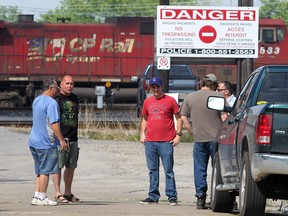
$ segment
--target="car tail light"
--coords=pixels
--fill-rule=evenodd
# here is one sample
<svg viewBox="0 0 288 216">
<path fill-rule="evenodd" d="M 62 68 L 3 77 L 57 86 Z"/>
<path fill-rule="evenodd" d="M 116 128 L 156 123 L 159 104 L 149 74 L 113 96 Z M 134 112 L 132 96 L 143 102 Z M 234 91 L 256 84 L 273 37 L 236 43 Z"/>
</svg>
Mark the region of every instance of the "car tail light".
<svg viewBox="0 0 288 216">
<path fill-rule="evenodd" d="M 271 138 L 272 132 L 272 115 L 270 114 L 262 114 L 259 116 L 258 123 L 256 133 L 256 144 L 263 145 L 270 145 Z"/>
</svg>

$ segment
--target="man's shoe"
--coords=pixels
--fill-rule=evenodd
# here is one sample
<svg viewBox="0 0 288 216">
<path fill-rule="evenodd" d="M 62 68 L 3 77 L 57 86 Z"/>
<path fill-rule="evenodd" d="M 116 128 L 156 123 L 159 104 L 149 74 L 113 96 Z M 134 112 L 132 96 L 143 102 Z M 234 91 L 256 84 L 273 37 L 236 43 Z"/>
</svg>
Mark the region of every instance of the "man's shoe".
<svg viewBox="0 0 288 216">
<path fill-rule="evenodd" d="M 144 205 L 151 204 L 158 204 L 158 201 L 155 201 L 153 200 L 149 197 L 147 198 L 146 199 L 139 202 L 139 203 Z"/>
<path fill-rule="evenodd" d="M 170 202 L 170 206 L 177 206 L 178 204 L 178 203 L 177 199 L 170 199 L 169 202 Z"/>
<path fill-rule="evenodd" d="M 31 205 L 37 205 L 38 198 L 37 197 L 33 197 L 31 203 Z"/>
<path fill-rule="evenodd" d="M 197 197 L 197 209 L 205 209 L 208 207 L 205 207 L 206 201 L 206 196 L 201 196 Z"/>
<path fill-rule="evenodd" d="M 56 206 L 58 204 L 57 201 L 50 200 L 47 196 L 46 198 L 42 199 L 38 198 L 36 204 L 38 206 Z"/>
</svg>

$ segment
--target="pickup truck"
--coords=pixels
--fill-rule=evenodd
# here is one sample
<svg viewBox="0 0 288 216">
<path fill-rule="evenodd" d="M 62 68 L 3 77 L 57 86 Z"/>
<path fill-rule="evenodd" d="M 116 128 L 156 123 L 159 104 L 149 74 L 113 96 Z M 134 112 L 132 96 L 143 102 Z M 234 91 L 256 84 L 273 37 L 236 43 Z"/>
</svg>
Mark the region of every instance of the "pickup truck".
<svg viewBox="0 0 288 216">
<path fill-rule="evenodd" d="M 269 65 L 258 68 L 250 75 L 237 98 L 233 107 L 225 107 L 225 100 L 215 97 L 209 97 L 207 103 L 207 107 L 216 110 L 228 112 L 229 116 L 219 130 L 217 137 L 217 142 L 214 151 L 212 176 L 211 185 L 211 209 L 215 212 L 232 212 L 235 199 L 239 194 L 239 210 L 241 216 L 263 216 L 265 211 L 267 198 L 274 199 L 288 199 L 288 65 Z"/>
<path fill-rule="evenodd" d="M 191 68 L 187 65 L 172 65 L 170 66 L 169 75 L 169 93 L 179 93 L 179 102 L 183 101 L 184 98 L 186 94 L 195 91 L 199 90 L 199 81 L 198 77 L 194 75 Z M 137 106 L 138 110 L 140 110 L 142 106 L 144 101 L 149 93 L 151 93 L 149 85 L 149 79 L 154 76 L 159 76 L 159 72 L 156 65 L 151 64 L 147 65 L 147 66 L 139 80 L 138 88 L 137 93 Z"/>
</svg>

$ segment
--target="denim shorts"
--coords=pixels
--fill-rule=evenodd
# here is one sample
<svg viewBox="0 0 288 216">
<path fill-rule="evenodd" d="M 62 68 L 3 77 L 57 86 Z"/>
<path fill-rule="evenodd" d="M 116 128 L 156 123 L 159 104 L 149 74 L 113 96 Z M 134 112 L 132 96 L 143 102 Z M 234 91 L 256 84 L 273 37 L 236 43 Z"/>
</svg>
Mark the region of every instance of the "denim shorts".
<svg viewBox="0 0 288 216">
<path fill-rule="evenodd" d="M 59 158 L 59 168 L 63 168 L 64 166 L 68 168 L 76 168 L 77 166 L 78 159 L 79 155 L 79 150 L 80 150 L 78 146 L 78 142 L 76 141 L 70 141 L 69 144 L 69 150 L 67 151 L 61 151 L 60 149 L 58 150 Z"/>
<path fill-rule="evenodd" d="M 58 160 L 58 153 L 57 148 L 43 149 L 36 149 L 30 146 L 30 150 L 34 160 L 35 172 L 36 175 L 43 174 L 56 174 L 60 173 L 59 165 Z"/>
</svg>

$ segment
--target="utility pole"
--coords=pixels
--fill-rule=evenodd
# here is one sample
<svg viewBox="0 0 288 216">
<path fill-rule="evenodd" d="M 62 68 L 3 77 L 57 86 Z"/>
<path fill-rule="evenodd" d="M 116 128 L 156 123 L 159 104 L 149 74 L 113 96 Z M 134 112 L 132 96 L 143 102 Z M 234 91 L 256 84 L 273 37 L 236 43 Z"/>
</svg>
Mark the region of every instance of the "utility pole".
<svg viewBox="0 0 288 216">
<path fill-rule="evenodd" d="M 159 70 L 159 77 L 161 78 L 162 82 L 163 92 L 168 93 L 169 91 L 169 70 Z M 169 5 L 169 0 L 160 0 L 160 5 Z"/>
<path fill-rule="evenodd" d="M 238 95 L 239 94 L 242 86 L 242 81 L 244 84 L 244 82 L 247 78 L 253 71 L 254 63 L 252 58 L 243 59 L 239 58 L 237 61 L 237 78 L 236 95 Z M 246 7 L 253 7 L 254 3 L 253 0 L 238 0 L 238 6 L 241 7 L 241 6 Z"/>
</svg>

